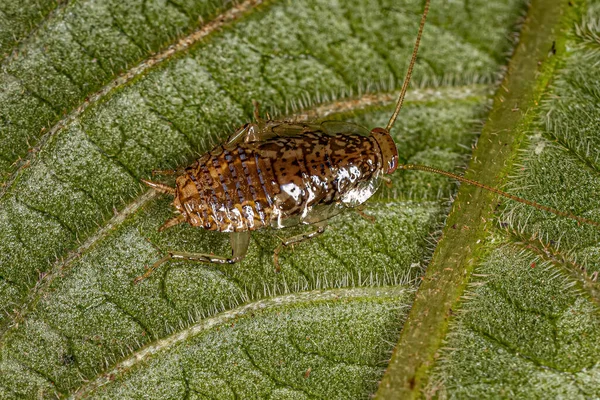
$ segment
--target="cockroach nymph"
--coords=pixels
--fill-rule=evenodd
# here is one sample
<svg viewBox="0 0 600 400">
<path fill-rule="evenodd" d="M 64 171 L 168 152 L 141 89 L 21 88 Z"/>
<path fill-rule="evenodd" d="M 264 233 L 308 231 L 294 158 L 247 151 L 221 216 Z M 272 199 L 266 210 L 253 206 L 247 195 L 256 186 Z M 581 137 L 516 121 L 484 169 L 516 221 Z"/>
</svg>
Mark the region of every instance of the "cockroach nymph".
<svg viewBox="0 0 600 400">
<path fill-rule="evenodd" d="M 136 283 L 147 277 L 162 264 L 171 259 L 193 260 L 210 263 L 234 263 L 242 260 L 247 252 L 251 231 L 266 228 L 279 229 L 300 224 L 308 224 L 317 226 L 313 232 L 287 239 L 274 251 L 274 264 L 279 270 L 278 257 L 282 247 L 312 238 L 324 232 L 327 220 L 345 209 L 360 206 L 375 193 L 385 176 L 397 170 L 418 170 L 440 174 L 557 215 L 577 220 L 582 223 L 600 226 L 600 223 L 530 201 L 449 172 L 422 165 L 398 165 L 398 152 L 390 132 L 401 109 L 410 80 L 430 3 L 426 0 L 424 10 L 411 59 L 394 112 L 385 128 L 375 128 L 370 131 L 356 124 L 339 122 L 305 123 L 261 119 L 255 102 L 254 123 L 246 123 L 224 142 L 199 158 L 193 164 L 181 171 L 157 171 L 161 173 L 178 174 L 174 188 L 161 183 L 141 180 L 157 191 L 174 196 L 173 205 L 179 214 L 162 225 L 159 231 L 184 222 L 212 231 L 230 232 L 232 251 L 231 257 L 172 251 L 149 267 L 144 275 L 135 279 Z"/>
</svg>

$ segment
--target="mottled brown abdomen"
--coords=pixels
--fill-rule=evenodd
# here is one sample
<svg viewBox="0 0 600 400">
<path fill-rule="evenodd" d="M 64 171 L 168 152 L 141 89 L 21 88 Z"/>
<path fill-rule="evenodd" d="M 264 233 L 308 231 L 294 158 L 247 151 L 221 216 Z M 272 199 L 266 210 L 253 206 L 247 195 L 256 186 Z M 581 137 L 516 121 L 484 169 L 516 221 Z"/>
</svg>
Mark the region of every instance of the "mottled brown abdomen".
<svg viewBox="0 0 600 400">
<path fill-rule="evenodd" d="M 328 218 L 345 207 L 355 206 L 367 200 L 375 191 L 380 173 L 387 171 L 381 148 L 381 138 L 353 133 L 331 133 L 311 125 L 305 125 L 303 131 L 297 132 L 298 125 L 294 125 L 296 132 L 286 136 L 279 135 L 261 140 L 221 145 L 201 157 L 178 178 L 174 205 L 191 225 L 224 232 L 255 230 L 268 226 L 276 229 L 301 223 L 312 223 Z M 280 123 L 277 128 L 284 132 Z"/>
</svg>

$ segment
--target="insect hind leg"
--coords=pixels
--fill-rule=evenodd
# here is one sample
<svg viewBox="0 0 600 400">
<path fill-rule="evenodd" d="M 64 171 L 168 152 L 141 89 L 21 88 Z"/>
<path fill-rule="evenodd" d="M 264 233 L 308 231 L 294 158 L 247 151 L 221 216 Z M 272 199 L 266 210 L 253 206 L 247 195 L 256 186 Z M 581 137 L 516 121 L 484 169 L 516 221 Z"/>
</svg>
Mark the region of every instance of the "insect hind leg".
<svg viewBox="0 0 600 400">
<path fill-rule="evenodd" d="M 250 231 L 238 232 L 231 233 L 230 238 L 232 249 L 232 257 L 223 257 L 210 254 L 186 252 L 170 251 L 163 257 L 158 260 L 146 270 L 144 274 L 135 278 L 133 283 L 137 284 L 148 277 L 163 264 L 172 259 L 179 260 L 195 261 L 214 264 L 233 264 L 244 259 L 247 253 L 250 236 Z"/>
</svg>

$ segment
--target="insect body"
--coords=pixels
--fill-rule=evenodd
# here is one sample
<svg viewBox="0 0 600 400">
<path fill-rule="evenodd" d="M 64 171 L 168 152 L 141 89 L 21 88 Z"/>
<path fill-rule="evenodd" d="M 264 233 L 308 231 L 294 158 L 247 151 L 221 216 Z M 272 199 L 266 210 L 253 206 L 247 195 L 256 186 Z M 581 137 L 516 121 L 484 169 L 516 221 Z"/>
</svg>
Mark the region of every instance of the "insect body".
<svg viewBox="0 0 600 400">
<path fill-rule="evenodd" d="M 381 174 L 392 174 L 397 167 L 398 153 L 394 142 L 387 130 L 379 128 L 369 131 L 355 124 L 328 121 L 317 124 L 304 124 L 276 121 L 261 121 L 256 112 L 257 123 L 245 125 L 224 144 L 220 145 L 201 157 L 177 177 L 175 189 L 149 180 L 144 182 L 160 191 L 174 195 L 173 205 L 180 214 L 164 224 L 161 230 L 183 222 L 212 231 L 230 232 L 234 257 L 226 258 L 208 255 L 173 252 L 156 263 L 144 277 L 163 262 L 171 258 L 191 259 L 219 263 L 239 261 L 246 253 L 250 232 L 266 227 L 278 229 L 299 224 L 321 224 L 344 209 L 362 204 L 375 193 L 381 181 Z M 323 232 L 324 227 L 320 225 L 315 233 L 293 238 L 283 243 L 285 245 L 307 239 Z M 278 247 L 275 254 L 275 263 L 277 264 Z"/>
<path fill-rule="evenodd" d="M 321 124 L 300 124 L 281 122 L 267 122 L 263 127 L 253 124 L 244 127 L 238 139 L 218 146 L 200 158 L 177 178 L 174 206 L 182 215 L 177 221 L 184 220 L 193 226 L 215 231 L 228 232 L 253 231 L 264 227 L 281 228 L 301 223 L 313 224 L 328 218 L 345 207 L 354 207 L 366 201 L 378 187 L 379 176 L 383 173 L 392 173 L 397 167 L 397 151 L 393 140 L 385 130 L 362 131 L 357 125 L 332 122 L 325 122 Z"/>
</svg>

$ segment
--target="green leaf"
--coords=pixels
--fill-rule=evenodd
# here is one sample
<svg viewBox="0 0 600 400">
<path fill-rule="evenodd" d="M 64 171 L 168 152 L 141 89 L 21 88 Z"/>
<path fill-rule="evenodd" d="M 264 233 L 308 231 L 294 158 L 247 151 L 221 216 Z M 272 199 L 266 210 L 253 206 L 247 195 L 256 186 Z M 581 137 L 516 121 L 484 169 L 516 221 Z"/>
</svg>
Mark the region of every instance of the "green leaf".
<svg viewBox="0 0 600 400">
<path fill-rule="evenodd" d="M 0 397 L 209 398 L 364 398 L 376 392 L 397 339 L 396 355 L 415 352 L 432 361 L 434 352 L 444 355 L 424 369 L 411 393 L 434 392 L 451 396 L 490 395 L 495 388 L 510 393 L 568 394 L 572 387 L 594 397 L 598 293 L 592 274 L 598 270 L 597 230 L 509 204 L 499 220 L 509 233 L 500 230 L 491 210 L 498 202 L 486 196 L 487 225 L 467 244 L 447 237 L 454 224 L 446 225 L 442 242 L 433 254 L 456 185 L 442 177 L 410 173 L 393 175 L 393 188 L 383 188 L 365 210 L 374 222 L 350 212 L 333 219 L 325 235 L 281 252 L 281 271 L 276 273 L 271 256 L 281 239 L 312 227 L 254 233 L 246 260 L 233 266 L 171 261 L 138 286 L 132 280 L 168 250 L 229 253 L 228 236 L 181 225 L 160 233 L 156 229 L 173 214 L 169 200 L 139 184 L 152 170 L 187 165 L 251 118 L 253 99 L 272 115 L 352 120 L 368 127 L 385 126 L 410 57 L 422 8 L 422 1 L 363 1 L 340 4 L 319 0 L 224 3 L 216 1 L 79 1 L 62 4 L 37 2 L 9 15 L 13 22 L 0 29 L 3 68 L 0 77 L 0 257 Z M 405 107 L 393 131 L 402 163 L 423 163 L 459 172 L 467 164 L 474 140 L 488 114 L 490 118 L 471 163 L 479 170 L 492 171 L 493 157 L 480 152 L 501 107 L 502 90 L 491 100 L 508 59 L 525 4 L 521 1 L 434 1 Z M 590 192 L 567 189 L 570 195 L 555 195 L 566 185 L 593 187 L 598 183 L 595 130 L 598 94 L 594 84 L 598 32 L 593 5 L 549 6 L 563 24 L 544 39 L 524 33 L 520 47 L 544 48 L 540 66 L 523 68 L 526 86 L 531 93 L 529 112 L 506 121 L 505 129 L 520 131 L 496 173 L 501 180 L 519 162 L 525 170 L 506 182 L 519 195 L 599 221 L 599 210 Z M 465 254 L 480 243 L 467 274 L 436 291 L 456 293 L 449 329 L 435 321 L 416 332 L 437 332 L 432 346 L 402 348 L 404 335 L 414 326 L 421 302 L 440 308 L 439 298 L 424 289 L 438 266 L 437 255 L 443 245 Z M 453 214 L 475 215 L 462 188 Z M 534 19 L 524 26 L 534 32 L 542 22 Z M 554 39 L 558 53 L 546 57 Z M 440 350 L 441 340 L 449 341 L 451 350 Z M 526 342 L 522 325 L 533 331 Z M 537 378 L 532 384 L 523 379 L 528 373 Z M 488 351 L 485 368 L 477 367 Z M 534 2 L 529 15 L 541 8 Z"/>
<path fill-rule="evenodd" d="M 493 217 L 499 203 L 491 194 L 472 187 L 462 187 L 444 229 L 444 237 L 437 247 L 378 393 L 379 398 L 432 396 L 449 397 L 554 397 L 587 398 L 600 396 L 598 382 L 600 347 L 598 343 L 600 301 L 597 278 L 600 267 L 598 253 L 600 211 L 596 195 L 600 181 L 597 165 L 598 140 L 588 133 L 598 127 L 599 96 L 592 83 L 598 72 L 598 2 L 590 4 L 588 9 L 581 4 L 533 1 L 520 42 L 511 61 L 509 72 L 496 96 L 494 105 L 473 156 L 469 177 L 497 188 L 503 182 L 510 192 L 536 202 L 593 221 L 583 224 L 520 204 L 508 203 L 498 221 Z"/>
</svg>

